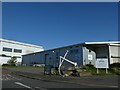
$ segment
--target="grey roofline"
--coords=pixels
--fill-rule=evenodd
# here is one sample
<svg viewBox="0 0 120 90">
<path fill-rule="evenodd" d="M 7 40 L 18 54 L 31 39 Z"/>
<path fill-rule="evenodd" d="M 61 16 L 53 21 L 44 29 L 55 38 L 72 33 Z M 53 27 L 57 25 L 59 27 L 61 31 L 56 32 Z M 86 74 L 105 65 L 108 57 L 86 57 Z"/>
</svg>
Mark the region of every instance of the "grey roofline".
<svg viewBox="0 0 120 90">
<path fill-rule="evenodd" d="M 70 45 L 57 48 L 46 50 L 39 52 L 32 53 L 23 55 L 22 56 L 32 55 L 33 54 L 40 53 L 44 52 L 53 51 L 57 49 L 62 49 L 68 47 L 80 45 L 93 45 L 91 44 L 98 45 L 109 45 L 111 43 L 118 43 L 119 42 L 120 43 L 119 41 L 115 41 L 111 42 L 85 42 L 77 44 Z"/>
<path fill-rule="evenodd" d="M 62 49 L 68 47 L 74 46 L 77 45 L 75 46 L 80 45 L 84 45 L 86 43 L 79 43 L 81 44 L 76 44 L 65 46 L 52 49 L 42 51 L 33 53 L 23 55 L 21 56 L 25 56 L 33 54 L 45 52 L 52 51 L 59 49 Z"/>
<path fill-rule="evenodd" d="M 0 38 L 0 41 L 3 42 L 11 43 L 20 45 L 32 47 L 44 49 L 43 46 L 40 45 L 40 46 L 32 44 L 24 43 L 16 41 L 10 40 L 8 40 Z"/>
<path fill-rule="evenodd" d="M 85 42 L 85 44 L 120 44 L 120 41 L 108 41 L 106 42 Z"/>
</svg>

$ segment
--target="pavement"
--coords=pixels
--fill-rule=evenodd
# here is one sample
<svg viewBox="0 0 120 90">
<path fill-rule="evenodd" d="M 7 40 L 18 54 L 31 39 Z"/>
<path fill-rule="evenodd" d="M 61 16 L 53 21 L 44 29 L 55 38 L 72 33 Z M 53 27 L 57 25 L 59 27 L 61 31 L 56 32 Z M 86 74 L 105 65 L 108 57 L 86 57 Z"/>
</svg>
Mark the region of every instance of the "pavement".
<svg viewBox="0 0 120 90">
<path fill-rule="evenodd" d="M 114 89 L 118 89 L 118 77 L 116 76 L 103 76 L 87 77 L 67 77 L 57 76 L 59 75 L 55 76 L 47 76 L 49 75 L 45 76 L 43 74 L 43 70 L 38 69 L 40 68 L 34 69 L 35 68 L 31 69 L 30 68 L 28 69 L 24 69 L 8 68 L 4 68 L 3 71 L 3 76 L 2 78 L 3 84 L 2 84 L 4 89 L 7 88 L 20 88 L 24 89 L 25 88 L 34 90 L 38 89 L 39 90 L 48 89 L 48 90 L 52 88 L 52 89 L 55 88 L 107 88 L 111 89 L 109 88 L 116 90 Z"/>
</svg>

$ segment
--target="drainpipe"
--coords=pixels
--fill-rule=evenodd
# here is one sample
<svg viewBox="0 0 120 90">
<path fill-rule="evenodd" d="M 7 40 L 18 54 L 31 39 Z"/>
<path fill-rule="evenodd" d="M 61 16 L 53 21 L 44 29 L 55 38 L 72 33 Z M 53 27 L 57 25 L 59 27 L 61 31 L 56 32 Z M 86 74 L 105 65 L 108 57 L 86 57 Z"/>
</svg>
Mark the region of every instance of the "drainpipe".
<svg viewBox="0 0 120 90">
<path fill-rule="evenodd" d="M 111 55 L 110 44 L 108 44 L 108 63 L 110 66 L 111 59 Z"/>
</svg>

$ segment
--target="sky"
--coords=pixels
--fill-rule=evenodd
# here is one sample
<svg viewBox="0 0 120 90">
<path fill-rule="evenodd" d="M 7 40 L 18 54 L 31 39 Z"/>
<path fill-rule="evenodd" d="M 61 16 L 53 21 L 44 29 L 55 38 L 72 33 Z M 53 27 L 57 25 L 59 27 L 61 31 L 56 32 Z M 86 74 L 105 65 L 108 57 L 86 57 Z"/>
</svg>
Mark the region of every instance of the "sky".
<svg viewBox="0 0 120 90">
<path fill-rule="evenodd" d="M 69 2 L 58 3 L 48 2 L 44 2 L 46 3 L 40 2 L 24 2 L 14 3 L 16 2 L 10 3 L 4 2 L 2 5 L 2 33 L 2 38 L 10 40 L 12 40 L 43 46 L 46 50 L 49 49 L 66 46 L 85 42 L 98 41 L 107 41 L 109 40 L 114 41 L 118 40 L 118 3 L 96 3 L 88 2 L 90 3 L 76 2 L 77 3 Z"/>
</svg>

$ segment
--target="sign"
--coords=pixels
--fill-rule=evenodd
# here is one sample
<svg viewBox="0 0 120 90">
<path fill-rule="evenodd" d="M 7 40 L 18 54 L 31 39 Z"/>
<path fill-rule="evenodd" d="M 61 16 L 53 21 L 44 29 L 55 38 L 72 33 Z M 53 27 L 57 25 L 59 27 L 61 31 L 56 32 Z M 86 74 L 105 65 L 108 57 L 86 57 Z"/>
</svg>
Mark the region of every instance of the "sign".
<svg viewBox="0 0 120 90">
<path fill-rule="evenodd" d="M 88 60 L 93 60 L 93 56 L 90 54 L 88 54 Z"/>
<path fill-rule="evenodd" d="M 97 59 L 96 64 L 96 68 L 109 68 L 108 63 L 108 59 L 104 58 L 99 58 L 101 59 Z"/>
</svg>

